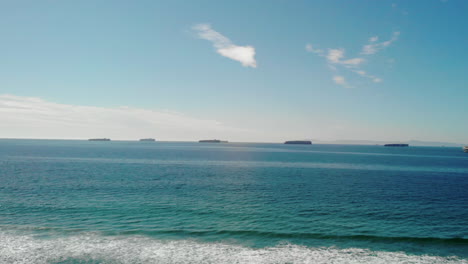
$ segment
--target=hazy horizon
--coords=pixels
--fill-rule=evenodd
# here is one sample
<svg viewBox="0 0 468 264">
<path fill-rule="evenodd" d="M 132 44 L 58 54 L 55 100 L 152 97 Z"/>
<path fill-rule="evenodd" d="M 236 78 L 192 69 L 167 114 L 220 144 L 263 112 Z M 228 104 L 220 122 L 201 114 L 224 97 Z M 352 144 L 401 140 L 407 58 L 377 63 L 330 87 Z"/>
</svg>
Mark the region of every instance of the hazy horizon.
<svg viewBox="0 0 468 264">
<path fill-rule="evenodd" d="M 128 138 L 117 138 L 100 137 L 102 138 L 109 139 L 112 141 L 118 141 L 131 142 L 138 141 L 144 138 L 150 138 L 155 139 L 156 142 L 179 142 L 196 143 L 200 140 L 210 140 L 214 139 L 219 140 L 224 140 L 229 141 L 226 143 L 241 143 L 264 144 L 282 144 L 286 141 L 291 140 L 308 140 L 315 144 L 321 144 L 328 145 L 326 144 L 345 145 L 381 145 L 395 143 L 408 143 L 412 146 L 437 146 L 456 147 L 460 147 L 465 145 L 464 143 L 448 142 L 424 141 L 416 140 L 414 139 L 401 141 L 395 140 L 376 141 L 366 140 L 350 140 L 344 139 L 330 140 L 308 139 L 310 138 L 296 139 L 286 139 L 282 141 L 231 141 L 228 139 L 212 137 L 213 138 L 205 138 L 186 140 L 180 140 L 174 139 L 162 140 L 158 138 L 152 137 Z M 21 138 L 10 137 L 6 138 L 0 138 L 0 140 L 54 140 L 87 141 L 90 139 L 100 139 L 99 137 L 81 138 Z"/>
</svg>

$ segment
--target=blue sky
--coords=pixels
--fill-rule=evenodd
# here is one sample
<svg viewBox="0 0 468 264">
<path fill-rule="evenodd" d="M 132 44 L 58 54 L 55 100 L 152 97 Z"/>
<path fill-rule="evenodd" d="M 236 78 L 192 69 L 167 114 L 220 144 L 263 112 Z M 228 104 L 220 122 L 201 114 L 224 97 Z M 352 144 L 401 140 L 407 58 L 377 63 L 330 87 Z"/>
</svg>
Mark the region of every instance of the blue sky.
<svg viewBox="0 0 468 264">
<path fill-rule="evenodd" d="M 163 140 L 196 140 L 200 138 L 221 138 L 236 141 L 281 141 L 289 139 L 361 139 L 397 141 L 414 139 L 468 143 L 468 76 L 467 50 L 468 42 L 468 2 L 463 0 L 385 1 L 147 1 L 64 1 L 0 1 L 0 137 L 65 138 L 84 138 L 96 136 L 111 136 L 117 139 L 130 139 L 150 136 Z"/>
</svg>

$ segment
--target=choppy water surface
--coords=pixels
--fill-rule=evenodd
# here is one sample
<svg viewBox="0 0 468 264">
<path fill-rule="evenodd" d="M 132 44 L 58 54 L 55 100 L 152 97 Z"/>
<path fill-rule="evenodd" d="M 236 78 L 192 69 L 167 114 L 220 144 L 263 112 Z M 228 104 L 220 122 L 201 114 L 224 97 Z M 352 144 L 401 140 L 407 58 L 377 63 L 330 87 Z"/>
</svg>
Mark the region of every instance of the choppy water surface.
<svg viewBox="0 0 468 264">
<path fill-rule="evenodd" d="M 378 146 L 252 144 L 229 143 L 221 144 L 146 142 L 102 142 L 34 140 L 0 140 L 0 263 L 382 263 L 468 263 L 468 155 L 457 148 L 427 147 L 389 148 Z"/>
</svg>

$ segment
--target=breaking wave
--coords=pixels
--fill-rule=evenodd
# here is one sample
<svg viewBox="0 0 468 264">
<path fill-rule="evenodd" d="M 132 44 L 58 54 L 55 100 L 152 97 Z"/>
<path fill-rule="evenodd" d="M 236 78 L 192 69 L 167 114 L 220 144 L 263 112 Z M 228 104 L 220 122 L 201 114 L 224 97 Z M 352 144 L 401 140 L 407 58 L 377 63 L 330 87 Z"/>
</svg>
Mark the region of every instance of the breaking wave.
<svg viewBox="0 0 468 264">
<path fill-rule="evenodd" d="M 354 263 L 416 263 L 420 264 L 439 263 L 459 263 L 468 264 L 468 260 L 457 257 L 446 257 L 423 255 L 412 255 L 402 252 L 373 251 L 368 249 L 355 248 L 341 249 L 330 247 L 311 247 L 289 244 L 279 245 L 272 247 L 254 248 L 226 243 L 206 243 L 190 240 L 158 240 L 151 238 L 137 235 L 129 236 L 107 236 L 91 233 L 69 236 L 40 237 L 32 234 L 20 234 L 0 233 L 0 263 L 88 263 L 218 263 Z"/>
</svg>

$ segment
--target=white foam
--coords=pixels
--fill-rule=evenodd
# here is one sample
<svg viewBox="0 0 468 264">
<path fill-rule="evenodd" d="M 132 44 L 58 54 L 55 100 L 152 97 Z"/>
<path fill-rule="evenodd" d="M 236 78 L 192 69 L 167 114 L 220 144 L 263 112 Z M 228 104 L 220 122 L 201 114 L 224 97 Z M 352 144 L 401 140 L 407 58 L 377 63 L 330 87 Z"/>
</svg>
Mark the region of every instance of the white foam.
<svg viewBox="0 0 468 264">
<path fill-rule="evenodd" d="M 421 264 L 438 263 L 459 263 L 468 264 L 467 260 L 454 257 L 420 256 L 406 254 L 402 252 L 386 252 L 355 248 L 344 249 L 330 248 L 318 248 L 295 245 L 283 245 L 258 249 L 249 248 L 244 246 L 221 243 L 204 243 L 188 240 L 163 241 L 140 236 L 114 237 L 103 236 L 96 234 L 85 234 L 67 237 L 43 238 L 38 238 L 31 235 L 23 235 L 4 233 L 0 233 L 0 263 L 33 263 L 37 264 L 46 263 L 172 263 L 307 263 L 376 263 L 404 263 L 408 264 L 415 263 Z"/>
</svg>

